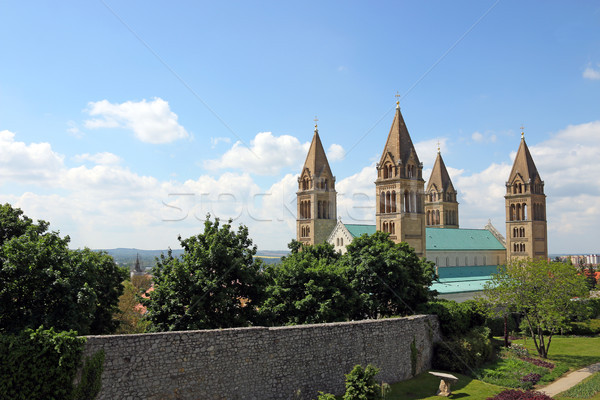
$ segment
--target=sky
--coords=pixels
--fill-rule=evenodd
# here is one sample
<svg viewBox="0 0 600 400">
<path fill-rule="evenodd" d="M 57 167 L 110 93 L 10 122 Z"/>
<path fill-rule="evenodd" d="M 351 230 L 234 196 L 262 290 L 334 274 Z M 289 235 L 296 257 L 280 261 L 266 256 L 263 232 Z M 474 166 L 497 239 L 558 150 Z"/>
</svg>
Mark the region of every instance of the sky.
<svg viewBox="0 0 600 400">
<path fill-rule="evenodd" d="M 247 226 L 259 250 L 282 250 L 295 235 L 297 178 L 313 135 L 315 119 L 337 184 L 339 217 L 346 223 L 375 223 L 375 165 L 383 150 L 399 94 L 402 113 L 428 179 L 439 145 L 458 195 L 461 228 L 482 228 L 489 219 L 500 232 L 505 233 L 504 186 L 520 141 L 521 126 L 546 190 L 549 253 L 599 253 L 600 213 L 600 4 L 595 1 L 429 1 L 233 2 L 63 1 L 17 2 L 0 0 L 0 201 L 21 208 L 30 218 L 48 220 L 52 229 L 71 237 L 71 247 L 163 249 L 180 247 L 177 238 L 201 234 L 207 214 Z"/>
</svg>

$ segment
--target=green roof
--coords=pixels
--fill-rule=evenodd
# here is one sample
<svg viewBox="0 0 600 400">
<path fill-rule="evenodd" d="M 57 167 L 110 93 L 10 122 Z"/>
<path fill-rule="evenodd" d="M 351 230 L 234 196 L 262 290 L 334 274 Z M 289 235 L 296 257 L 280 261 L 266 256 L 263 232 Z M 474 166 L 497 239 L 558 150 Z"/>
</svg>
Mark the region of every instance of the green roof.
<svg viewBox="0 0 600 400">
<path fill-rule="evenodd" d="M 375 225 L 370 225 L 350 224 L 344 224 L 344 225 L 348 230 L 352 236 L 354 239 L 354 237 L 358 237 L 364 234 L 366 234 L 370 235 L 375 233 L 376 232 Z"/>
<path fill-rule="evenodd" d="M 436 228 L 426 228 L 426 251 L 435 250 L 505 250 L 505 248 L 499 240 L 489 231 L 485 229 L 458 229 Z"/>
<path fill-rule="evenodd" d="M 468 229 L 426 228 L 426 251 L 437 250 L 505 250 L 505 248 L 499 240 L 489 231 L 485 229 Z M 353 237 L 357 237 L 363 234 L 372 234 L 376 232 L 375 225 L 344 224 Z"/>
</svg>

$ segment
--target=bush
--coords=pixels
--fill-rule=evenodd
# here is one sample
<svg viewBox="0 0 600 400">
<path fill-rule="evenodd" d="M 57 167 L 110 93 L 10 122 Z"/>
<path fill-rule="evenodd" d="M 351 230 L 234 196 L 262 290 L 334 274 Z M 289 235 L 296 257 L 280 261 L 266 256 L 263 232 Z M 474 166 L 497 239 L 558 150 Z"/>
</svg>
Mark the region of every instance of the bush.
<svg viewBox="0 0 600 400">
<path fill-rule="evenodd" d="M 528 391 L 524 392 L 520 390 L 509 389 L 511 390 L 505 390 L 496 395 L 497 396 L 487 398 L 487 400 L 552 400 L 552 398 L 546 395 L 541 393 Z"/>
<path fill-rule="evenodd" d="M 504 336 L 504 317 L 497 317 L 493 318 L 489 317 L 484 321 L 484 326 L 490 328 L 492 336 Z M 507 315 L 508 331 L 510 332 L 518 330 L 520 322 L 520 315 L 516 313 L 511 313 Z"/>
<path fill-rule="evenodd" d="M 319 395 L 317 398 L 317 400 L 336 400 L 336 396 L 332 394 L 328 393 L 325 393 L 321 391 L 319 391 Z"/>
<path fill-rule="evenodd" d="M 479 367 L 492 358 L 493 352 L 492 343 L 490 339 L 490 332 L 489 328 L 483 327 L 475 327 L 462 337 L 456 337 L 450 340 L 446 340 L 435 344 L 434 349 L 433 367 L 438 369 L 463 373 L 468 372 Z"/>
<path fill-rule="evenodd" d="M 28 329 L 16 335 L 0 335 L 0 392 L 4 398 L 22 400 L 70 399 L 73 392 L 73 381 L 79 365 L 85 339 L 78 337 L 74 331 L 56 333 L 52 328 L 47 330 L 41 327 L 36 330 Z"/>
<path fill-rule="evenodd" d="M 600 334 L 600 319 L 593 319 L 583 322 L 571 322 L 569 332 L 574 335 L 587 336 L 591 336 L 595 335 Z"/>
<path fill-rule="evenodd" d="M 458 303 L 454 301 L 441 300 L 437 300 L 420 305 L 417 310 L 420 313 L 437 315 L 439 321 L 442 334 L 447 337 L 451 337 L 467 333 L 471 328 L 483 325 L 485 320 L 485 314 L 475 301 L 467 301 L 462 303 Z"/>
<path fill-rule="evenodd" d="M 530 383 L 533 385 L 534 385 L 541 379 L 541 375 L 537 373 L 529 373 L 521 378 L 521 381 Z"/>
<path fill-rule="evenodd" d="M 379 400 L 382 398 L 380 385 L 376 382 L 374 377 L 379 371 L 379 369 L 369 364 L 364 370 L 360 365 L 356 365 L 349 374 L 346 374 L 346 391 L 343 397 L 344 400 Z"/>
</svg>

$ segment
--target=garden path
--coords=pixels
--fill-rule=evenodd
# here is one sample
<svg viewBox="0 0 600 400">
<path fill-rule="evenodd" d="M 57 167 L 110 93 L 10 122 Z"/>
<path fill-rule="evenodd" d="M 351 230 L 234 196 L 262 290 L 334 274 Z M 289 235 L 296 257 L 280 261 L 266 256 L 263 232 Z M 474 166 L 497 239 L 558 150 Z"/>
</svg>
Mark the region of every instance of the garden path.
<svg viewBox="0 0 600 400">
<path fill-rule="evenodd" d="M 542 392 L 551 397 L 553 397 L 562 392 L 574 386 L 580 382 L 584 379 L 596 372 L 600 372 L 600 363 L 596 363 L 584 368 L 574 371 L 550 384 L 547 386 L 537 390 L 538 392 Z"/>
</svg>

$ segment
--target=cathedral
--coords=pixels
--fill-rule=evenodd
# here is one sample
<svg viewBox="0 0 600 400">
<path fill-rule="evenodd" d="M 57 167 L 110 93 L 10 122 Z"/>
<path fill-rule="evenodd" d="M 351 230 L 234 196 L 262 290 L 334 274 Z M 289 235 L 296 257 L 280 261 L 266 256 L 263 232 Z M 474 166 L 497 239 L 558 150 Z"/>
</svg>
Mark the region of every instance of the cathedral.
<svg viewBox="0 0 600 400">
<path fill-rule="evenodd" d="M 459 229 L 459 206 L 457 192 L 448 173 L 439 148 L 432 172 L 426 186 L 422 174 L 423 164 L 419 159 L 397 101 L 394 118 L 380 160 L 376 166 L 375 194 L 376 206 L 375 225 L 345 224 L 337 218 L 335 180 L 328 162 L 316 125 L 311 145 L 298 180 L 297 205 L 297 240 L 304 244 L 328 242 L 342 253 L 355 237 L 380 231 L 390 233 L 390 239 L 396 242 L 407 242 L 419 256 L 424 257 L 436 264 L 441 281 L 462 282 L 468 278 L 489 276 L 497 267 L 514 258 L 548 258 L 544 183 L 540 177 L 522 133 L 519 148 L 506 184 L 506 239 L 489 223 L 482 229 Z M 466 289 L 462 284 L 458 290 Z"/>
</svg>

